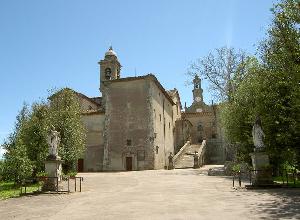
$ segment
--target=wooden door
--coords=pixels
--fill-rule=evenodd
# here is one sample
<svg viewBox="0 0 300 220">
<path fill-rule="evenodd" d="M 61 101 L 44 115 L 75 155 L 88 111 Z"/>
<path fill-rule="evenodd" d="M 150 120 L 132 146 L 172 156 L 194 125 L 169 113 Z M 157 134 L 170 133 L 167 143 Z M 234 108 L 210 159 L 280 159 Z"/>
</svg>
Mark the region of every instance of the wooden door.
<svg viewBox="0 0 300 220">
<path fill-rule="evenodd" d="M 126 170 L 128 171 L 132 171 L 132 157 L 126 157 Z"/>
<path fill-rule="evenodd" d="M 83 172 L 84 168 L 84 160 L 82 159 L 78 159 L 78 163 L 77 172 Z"/>
</svg>

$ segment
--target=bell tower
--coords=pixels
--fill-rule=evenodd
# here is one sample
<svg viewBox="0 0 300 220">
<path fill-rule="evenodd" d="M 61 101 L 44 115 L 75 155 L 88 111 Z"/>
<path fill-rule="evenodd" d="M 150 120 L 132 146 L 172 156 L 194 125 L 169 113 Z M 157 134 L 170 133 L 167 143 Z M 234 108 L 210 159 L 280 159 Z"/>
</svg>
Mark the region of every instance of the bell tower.
<svg viewBox="0 0 300 220">
<path fill-rule="evenodd" d="M 203 89 L 201 87 L 201 80 L 198 75 L 195 75 L 195 77 L 193 81 L 194 86 L 193 93 L 193 99 L 194 103 L 203 102 Z"/>
<path fill-rule="evenodd" d="M 122 66 L 121 65 L 118 60 L 117 55 L 112 48 L 111 46 L 108 51 L 105 54 L 105 55 L 104 59 L 99 61 L 98 63 L 100 66 L 100 91 L 103 95 L 104 85 L 102 84 L 106 81 L 118 79 L 120 78 L 120 71 Z"/>
</svg>

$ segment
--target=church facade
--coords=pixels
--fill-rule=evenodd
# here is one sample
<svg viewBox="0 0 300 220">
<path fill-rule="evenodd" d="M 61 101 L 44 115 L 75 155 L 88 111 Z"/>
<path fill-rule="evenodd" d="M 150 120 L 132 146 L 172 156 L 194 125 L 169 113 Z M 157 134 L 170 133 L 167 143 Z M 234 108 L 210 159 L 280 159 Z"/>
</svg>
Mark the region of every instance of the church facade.
<svg viewBox="0 0 300 220">
<path fill-rule="evenodd" d="M 100 91 L 103 97 L 96 97 L 90 98 L 80 93 L 76 93 L 80 101 L 82 112 L 82 118 L 87 130 L 86 151 L 82 158 L 78 162 L 78 171 L 118 171 L 133 170 L 162 169 L 168 167 L 168 157 L 172 152 L 173 156 L 189 139 L 192 143 L 200 143 L 204 140 L 215 140 L 216 144 L 222 146 L 220 134 L 221 133 L 218 127 L 217 112 L 216 105 L 209 106 L 204 103 L 201 86 L 201 80 L 196 76 L 194 80 L 194 101 L 192 105 L 183 112 L 179 92 L 175 89 L 166 91 L 154 75 L 150 74 L 142 76 L 121 78 L 121 65 L 115 53 L 111 47 L 105 54 L 104 59 L 99 61 L 100 69 Z"/>
</svg>

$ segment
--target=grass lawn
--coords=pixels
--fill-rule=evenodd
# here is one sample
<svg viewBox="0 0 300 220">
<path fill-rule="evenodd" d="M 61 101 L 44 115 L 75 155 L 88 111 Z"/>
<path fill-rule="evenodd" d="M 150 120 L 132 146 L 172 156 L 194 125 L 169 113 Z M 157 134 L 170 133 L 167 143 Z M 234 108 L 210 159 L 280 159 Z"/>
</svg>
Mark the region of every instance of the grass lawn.
<svg viewBox="0 0 300 220">
<path fill-rule="evenodd" d="M 21 188 L 20 186 L 17 186 L 13 183 L 15 182 L 2 182 L 4 181 L 0 182 L 0 200 L 14 197 L 18 197 L 20 196 Z M 37 183 L 35 184 L 29 184 L 31 185 L 27 186 L 26 191 L 28 193 L 30 193 L 38 190 L 39 184 Z M 23 187 L 23 191 L 24 193 L 24 189 Z"/>
<path fill-rule="evenodd" d="M 299 179 L 295 181 L 295 185 L 294 183 L 294 179 L 290 178 L 288 180 L 288 186 L 291 187 L 298 187 L 296 188 L 300 187 L 300 181 Z M 273 177 L 273 181 L 276 183 L 282 184 L 286 185 L 287 184 L 287 180 L 288 179 L 284 178 L 284 183 L 282 177 Z"/>
</svg>

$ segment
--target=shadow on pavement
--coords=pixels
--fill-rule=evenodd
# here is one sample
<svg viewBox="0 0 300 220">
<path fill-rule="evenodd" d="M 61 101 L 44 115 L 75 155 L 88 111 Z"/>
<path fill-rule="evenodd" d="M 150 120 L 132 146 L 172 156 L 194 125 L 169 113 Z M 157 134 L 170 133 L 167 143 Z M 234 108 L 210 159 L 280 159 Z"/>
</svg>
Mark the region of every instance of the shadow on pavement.
<svg viewBox="0 0 300 220">
<path fill-rule="evenodd" d="M 261 193 L 267 193 L 278 198 L 276 201 L 272 201 L 266 204 L 267 203 L 261 203 L 257 204 L 252 208 L 255 208 L 258 210 L 255 210 L 261 214 L 265 214 L 268 216 L 262 219 L 300 219 L 300 190 L 298 189 L 268 189 L 270 190 L 265 190 Z"/>
</svg>

